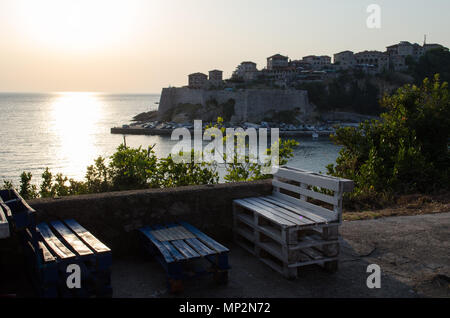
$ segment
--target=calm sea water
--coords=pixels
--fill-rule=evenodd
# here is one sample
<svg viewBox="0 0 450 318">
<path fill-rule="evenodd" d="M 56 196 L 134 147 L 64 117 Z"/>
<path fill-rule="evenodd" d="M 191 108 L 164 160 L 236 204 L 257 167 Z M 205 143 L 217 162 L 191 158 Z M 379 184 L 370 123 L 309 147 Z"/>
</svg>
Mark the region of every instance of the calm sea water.
<svg viewBox="0 0 450 318">
<path fill-rule="evenodd" d="M 43 171 L 47 167 L 54 173 L 62 173 L 68 177 L 80 180 L 84 177 L 88 165 L 92 164 L 94 159 L 100 156 L 109 157 L 123 141 L 123 136 L 110 134 L 111 127 L 129 123 L 133 116 L 142 112 L 156 109 L 160 95 L 118 95 L 91 93 L 20 94 L 4 94 L 0 95 L 0 180 L 12 180 L 18 184 L 20 174 L 24 171 L 30 171 L 38 182 Z M 336 160 L 339 149 L 326 138 L 314 141 L 310 138 L 298 138 L 301 144 L 295 151 L 295 156 L 289 163 L 293 166 L 314 171 L 325 171 L 325 166 Z M 154 136 L 127 136 L 127 145 L 135 147 L 154 145 L 158 156 L 168 155 L 176 141 L 171 141 L 170 137 Z"/>
</svg>

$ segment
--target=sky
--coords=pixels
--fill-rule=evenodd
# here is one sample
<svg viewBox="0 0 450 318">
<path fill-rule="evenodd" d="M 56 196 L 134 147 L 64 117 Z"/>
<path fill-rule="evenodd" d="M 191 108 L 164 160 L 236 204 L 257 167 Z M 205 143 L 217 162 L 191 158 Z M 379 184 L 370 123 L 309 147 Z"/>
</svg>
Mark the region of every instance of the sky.
<svg viewBox="0 0 450 318">
<path fill-rule="evenodd" d="M 426 33 L 428 43 L 438 43 L 450 47 L 450 1 L 445 0 L 258 0 L 12 0 L 0 0 L 0 92 L 38 92 L 79 91 L 121 93 L 160 93 L 163 87 L 186 85 L 188 73 L 207 72 L 212 69 L 224 70 L 224 77 L 229 77 L 239 63 L 248 60 L 256 62 L 261 70 L 265 65 L 267 57 L 279 52 L 295 60 L 307 55 L 332 55 L 340 51 L 385 50 L 386 46 L 405 40 L 422 44 Z M 369 15 L 367 8 L 372 3 L 381 7 L 381 28 L 368 28 L 366 22 Z"/>
</svg>

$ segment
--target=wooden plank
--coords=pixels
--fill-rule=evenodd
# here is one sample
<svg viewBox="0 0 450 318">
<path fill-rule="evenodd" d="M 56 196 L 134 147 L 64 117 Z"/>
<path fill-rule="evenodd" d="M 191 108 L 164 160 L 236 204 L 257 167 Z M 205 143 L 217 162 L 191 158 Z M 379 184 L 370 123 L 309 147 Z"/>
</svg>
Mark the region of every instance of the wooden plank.
<svg viewBox="0 0 450 318">
<path fill-rule="evenodd" d="M 42 241 L 38 242 L 39 248 L 41 252 L 41 253 L 44 263 L 48 263 L 56 261 L 55 260 L 55 259 L 49 250 Z"/>
<path fill-rule="evenodd" d="M 317 192 L 307 189 L 302 188 L 298 186 L 282 182 L 274 179 L 271 184 L 275 187 L 278 187 L 295 193 L 316 199 L 333 205 L 337 205 L 339 201 L 339 199 L 332 196 Z"/>
<path fill-rule="evenodd" d="M 186 239 L 185 242 L 190 245 L 193 249 L 195 249 L 197 253 L 198 253 L 203 257 L 216 254 L 216 252 L 212 250 L 205 245 L 197 239 L 195 238 L 191 238 L 193 239 Z"/>
<path fill-rule="evenodd" d="M 279 216 L 279 213 L 273 213 L 265 210 L 247 202 L 247 201 L 241 199 L 239 200 L 234 200 L 235 203 L 245 208 L 258 213 L 262 216 L 269 220 L 274 221 L 279 224 L 285 227 L 294 226 L 298 225 L 292 221 L 291 221 Z"/>
<path fill-rule="evenodd" d="M 12 213 L 10 208 L 4 203 L 1 201 L 1 197 L 0 200 L 0 211 L 3 210 L 5 217 L 8 218 L 12 217 Z"/>
<path fill-rule="evenodd" d="M 295 213 L 303 216 L 319 224 L 324 223 L 331 221 L 331 218 L 325 218 L 313 213 L 313 212 L 306 211 L 306 210 L 288 201 L 279 198 L 274 196 L 269 196 L 265 197 L 261 197 L 262 200 L 281 206 Z"/>
<path fill-rule="evenodd" d="M 4 239 L 9 237 L 10 236 L 10 232 L 9 223 L 1 207 L 0 208 L 0 239 Z"/>
<path fill-rule="evenodd" d="M 187 244 L 182 240 L 177 240 L 169 242 L 178 249 L 187 259 L 197 258 L 201 256 Z"/>
<path fill-rule="evenodd" d="M 320 259 L 314 260 L 310 260 L 293 263 L 288 265 L 288 267 L 292 268 L 310 265 L 314 264 L 318 264 L 327 262 L 332 261 L 339 260 L 339 257 L 337 256 L 335 257 L 322 258 Z"/>
<path fill-rule="evenodd" d="M 276 214 L 281 217 L 287 220 L 292 222 L 296 225 L 302 225 L 310 223 L 312 223 L 308 221 L 304 221 L 299 218 L 299 216 L 285 209 L 277 207 L 275 209 L 267 205 L 263 201 L 256 197 L 254 198 L 243 199 L 243 200 L 269 212 Z"/>
<path fill-rule="evenodd" d="M 179 252 L 169 241 L 159 241 L 171 254 L 175 259 L 177 261 L 183 261 L 186 259 L 184 255 Z M 155 225 L 151 227 L 151 231 L 158 230 L 166 228 L 165 227 L 161 225 Z"/>
<path fill-rule="evenodd" d="M 257 245 L 264 250 L 273 256 L 277 258 L 281 261 L 285 263 L 287 263 L 287 258 L 283 255 L 282 248 L 280 245 L 278 248 L 277 244 L 273 243 L 267 243 L 269 242 L 262 243 L 264 242 L 258 242 Z"/>
<path fill-rule="evenodd" d="M 331 179 L 339 180 L 344 192 L 349 192 L 353 191 L 354 187 L 354 181 L 352 180 L 341 178 L 331 176 L 322 174 L 318 174 L 313 172 L 304 170 L 297 168 L 289 166 L 285 166 L 282 168 L 285 168 L 289 170 L 298 171 L 298 172 L 307 173 L 314 176 L 317 175 L 323 177 L 325 177 Z"/>
<path fill-rule="evenodd" d="M 181 225 L 175 223 L 171 223 L 167 225 L 167 228 L 174 229 L 179 236 L 182 237 L 189 237 L 182 240 L 187 243 L 188 247 L 192 247 L 192 249 L 202 257 L 216 254 L 216 252 L 211 249 L 207 246 L 194 237 L 196 236 L 190 232 L 184 227 Z"/>
<path fill-rule="evenodd" d="M 325 219 L 329 222 L 338 220 L 339 216 L 338 214 L 332 211 L 316 205 L 295 198 L 281 193 L 274 193 L 273 197 L 277 197 L 283 199 L 292 203 L 298 206 L 307 211 L 318 215 Z"/>
<path fill-rule="evenodd" d="M 282 211 L 284 212 L 282 213 L 289 213 L 289 215 L 292 215 L 295 219 L 300 221 L 302 223 L 299 225 L 312 225 L 318 222 L 315 221 L 308 218 L 301 214 L 293 212 L 291 209 L 287 209 L 262 199 L 263 198 L 256 198 L 256 201 L 260 203 L 260 204 L 269 208 L 273 210 Z"/>
<path fill-rule="evenodd" d="M 229 249 L 214 240 L 193 226 L 186 222 L 180 222 L 180 224 L 184 226 L 187 230 L 196 235 L 196 237 L 206 245 L 220 253 L 227 252 L 229 252 Z"/>
<path fill-rule="evenodd" d="M 62 222 L 58 221 L 54 221 L 50 223 L 51 225 L 67 244 L 71 246 L 74 251 L 79 255 L 82 256 L 87 256 L 95 254 L 77 237 L 75 233 L 74 233 L 65 226 Z"/>
<path fill-rule="evenodd" d="M 82 241 L 88 245 L 94 252 L 99 253 L 106 253 L 111 251 L 107 246 L 100 241 L 93 235 L 83 227 L 77 222 L 75 220 L 71 219 L 72 220 L 65 220 L 64 223 L 74 232 L 80 237 Z"/>
<path fill-rule="evenodd" d="M 257 244 L 256 241 L 254 234 L 254 233 L 251 232 L 242 228 L 237 228 L 235 229 L 236 233 L 237 233 L 249 241 L 255 244 L 255 245 Z"/>
<path fill-rule="evenodd" d="M 51 252 L 55 255 L 64 260 L 68 260 L 77 256 L 67 248 L 53 233 L 50 229 L 48 225 L 44 223 L 42 223 L 36 226 L 43 239 L 46 244 Z"/>
<path fill-rule="evenodd" d="M 330 245 L 335 244 L 339 244 L 341 240 L 339 239 L 329 241 L 325 241 L 321 239 L 319 235 L 315 235 L 311 236 L 306 236 L 301 242 L 296 245 L 292 247 L 290 245 L 289 250 L 290 250 L 294 251 L 309 247 L 316 247 Z"/>
<path fill-rule="evenodd" d="M 278 242 L 281 244 L 285 242 L 282 237 L 282 236 L 281 232 L 277 232 L 277 231 L 269 227 L 260 225 L 256 226 L 253 222 L 249 222 L 249 218 L 243 218 L 242 219 L 243 215 L 238 215 L 237 218 L 238 220 L 247 225 L 269 237 Z"/>
<path fill-rule="evenodd" d="M 159 241 L 155 238 L 153 236 L 151 233 L 151 229 L 147 227 L 146 228 L 142 228 L 138 230 L 145 235 L 158 249 L 160 251 L 164 258 L 167 263 L 171 263 L 175 261 L 168 249 Z"/>
<path fill-rule="evenodd" d="M 151 233 L 155 236 L 155 237 L 161 241 L 168 241 L 183 240 L 188 239 L 195 238 L 195 234 L 191 233 L 181 225 L 174 223 L 170 223 L 172 224 L 168 224 L 164 227 L 160 226 L 157 226 L 157 230 Z"/>
<path fill-rule="evenodd" d="M 276 177 L 308 184 L 309 185 L 315 186 L 328 189 L 334 191 L 339 190 L 339 179 L 331 178 L 327 176 L 313 173 L 307 173 L 289 169 L 284 168 L 280 168 L 275 175 Z"/>
<path fill-rule="evenodd" d="M 191 238 L 195 238 L 195 235 L 192 234 L 187 231 L 181 226 L 172 226 L 174 227 L 169 227 L 167 228 L 154 231 L 152 233 L 158 240 L 163 241 L 168 241 L 181 240 Z"/>
</svg>

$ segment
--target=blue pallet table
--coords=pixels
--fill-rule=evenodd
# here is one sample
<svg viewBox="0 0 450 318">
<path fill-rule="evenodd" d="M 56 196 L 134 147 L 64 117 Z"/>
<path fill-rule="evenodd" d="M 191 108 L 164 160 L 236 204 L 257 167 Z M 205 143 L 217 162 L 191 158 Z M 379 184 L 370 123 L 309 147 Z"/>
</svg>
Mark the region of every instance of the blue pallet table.
<svg viewBox="0 0 450 318">
<path fill-rule="evenodd" d="M 47 223 L 41 223 L 36 226 L 36 236 L 27 229 L 25 239 L 25 247 L 29 260 L 29 265 L 36 288 L 40 296 L 47 297 L 112 297 L 111 278 L 112 257 L 110 249 L 74 220 L 67 220 Z M 72 273 L 67 271 L 68 266 L 73 264 L 79 266 L 81 274 L 81 288 L 70 289 L 67 285 L 67 279 Z"/>
<path fill-rule="evenodd" d="M 230 268 L 228 260 L 229 249 L 219 243 L 188 223 L 184 222 L 163 225 L 147 226 L 139 230 L 144 251 L 148 252 L 155 257 L 165 270 L 167 275 L 169 290 L 173 293 L 181 292 L 183 289 L 183 279 L 190 278 L 199 275 L 212 273 L 217 283 L 226 283 L 228 279 L 228 271 Z M 201 267 L 194 270 L 188 266 L 196 260 L 207 260 L 210 268 Z"/>
</svg>

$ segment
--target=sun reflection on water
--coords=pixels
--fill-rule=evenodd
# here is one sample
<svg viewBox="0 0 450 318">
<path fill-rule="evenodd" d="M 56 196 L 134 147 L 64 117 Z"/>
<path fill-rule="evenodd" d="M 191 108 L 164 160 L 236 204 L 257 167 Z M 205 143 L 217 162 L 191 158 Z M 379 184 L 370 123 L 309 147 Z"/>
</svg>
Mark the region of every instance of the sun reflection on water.
<svg viewBox="0 0 450 318">
<path fill-rule="evenodd" d="M 83 178 L 87 166 L 92 164 L 97 152 L 95 146 L 95 135 L 98 130 L 98 123 L 101 117 L 104 106 L 97 93 L 75 93 L 69 92 L 67 93 L 60 93 L 55 96 L 55 100 L 52 104 L 52 119 L 51 128 L 59 140 L 59 144 L 58 151 L 55 155 L 58 162 L 63 166 L 70 167 L 71 173 L 68 174 L 78 179 Z"/>
</svg>

